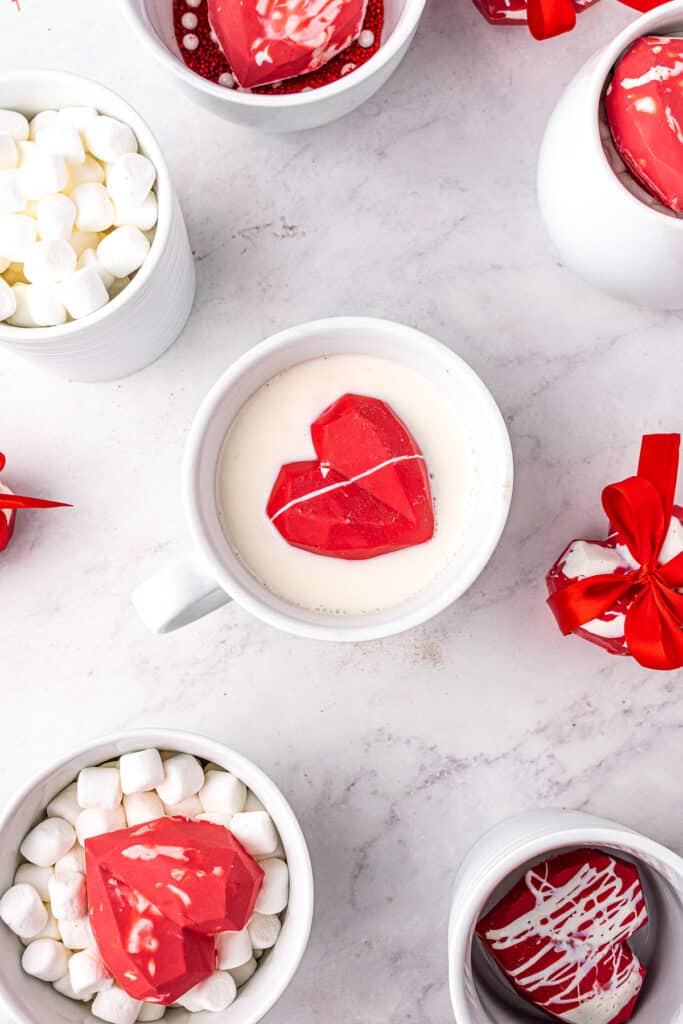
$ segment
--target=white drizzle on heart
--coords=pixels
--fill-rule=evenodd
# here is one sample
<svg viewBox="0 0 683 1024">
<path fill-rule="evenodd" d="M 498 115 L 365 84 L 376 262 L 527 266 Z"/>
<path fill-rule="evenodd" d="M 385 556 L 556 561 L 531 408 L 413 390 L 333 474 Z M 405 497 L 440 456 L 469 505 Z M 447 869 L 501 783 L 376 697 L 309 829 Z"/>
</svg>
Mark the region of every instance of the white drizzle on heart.
<svg viewBox="0 0 683 1024">
<path fill-rule="evenodd" d="M 636 957 L 626 955 L 622 945 L 648 918 L 640 884 L 637 878 L 627 887 L 616 871 L 616 862 L 610 858 L 606 866 L 600 869 L 588 863 L 582 865 L 567 883 L 555 887 L 548 879 L 548 862 L 541 871 L 532 868 L 525 876 L 526 885 L 535 902 L 535 907 L 503 927 L 486 931 L 486 937 L 493 950 L 508 950 L 535 941 L 529 958 L 514 969 L 505 969 L 510 978 L 531 997 L 541 989 L 554 988 L 553 994 L 545 999 L 533 999 L 537 1005 L 575 1024 L 606 1020 L 600 1010 L 608 1010 L 610 1020 L 638 992 L 642 984 L 639 962 Z M 601 992 L 591 988 L 581 991 L 582 982 L 605 961 L 610 964 L 612 975 Z M 608 1008 L 601 996 L 609 992 Z"/>
</svg>

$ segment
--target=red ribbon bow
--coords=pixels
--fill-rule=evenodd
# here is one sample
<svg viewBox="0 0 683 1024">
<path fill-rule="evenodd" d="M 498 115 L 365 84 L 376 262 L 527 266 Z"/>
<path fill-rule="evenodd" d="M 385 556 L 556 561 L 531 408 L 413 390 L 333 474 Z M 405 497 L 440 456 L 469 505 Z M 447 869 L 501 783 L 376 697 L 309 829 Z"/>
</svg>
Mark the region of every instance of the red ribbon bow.
<svg viewBox="0 0 683 1024">
<path fill-rule="evenodd" d="M 7 547 L 12 535 L 11 518 L 9 522 L 3 510 L 13 510 L 25 508 L 39 508 L 70 507 L 65 503 L 49 501 L 41 499 L 0 492 L 0 551 Z M 0 471 L 1 473 L 6 463 L 5 455 L 0 451 Z"/>
<path fill-rule="evenodd" d="M 573 0 L 528 0 L 527 9 L 528 24 L 534 38 L 541 40 L 556 36 L 572 30 L 576 22 L 576 11 Z M 668 0 L 619 0 L 624 4 L 642 13 L 649 11 L 659 6 Z"/>
<path fill-rule="evenodd" d="M 602 574 L 573 582 L 549 597 L 548 602 L 563 633 L 567 635 L 610 609 L 623 597 L 630 601 L 625 618 L 625 641 L 631 655 L 644 667 L 667 670 L 683 667 L 683 596 L 677 589 L 683 587 L 683 551 L 662 566 L 658 557 L 667 534 L 672 514 L 679 459 L 680 434 L 647 435 L 643 438 L 637 475 L 606 487 L 602 494 L 602 504 L 609 521 L 640 567 L 623 574 Z"/>
</svg>

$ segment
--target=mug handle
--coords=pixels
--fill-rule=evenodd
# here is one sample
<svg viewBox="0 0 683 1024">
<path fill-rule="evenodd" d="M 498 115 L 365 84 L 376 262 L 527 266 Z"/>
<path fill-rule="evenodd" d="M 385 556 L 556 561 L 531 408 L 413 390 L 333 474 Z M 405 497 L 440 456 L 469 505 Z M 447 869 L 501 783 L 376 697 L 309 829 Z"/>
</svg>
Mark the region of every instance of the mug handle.
<svg viewBox="0 0 683 1024">
<path fill-rule="evenodd" d="M 195 554 L 191 554 L 154 575 L 136 588 L 131 596 L 133 604 L 144 623 L 151 630 L 157 633 L 168 633 L 189 624 L 230 602 L 231 598 L 216 582 L 203 563 Z"/>
</svg>

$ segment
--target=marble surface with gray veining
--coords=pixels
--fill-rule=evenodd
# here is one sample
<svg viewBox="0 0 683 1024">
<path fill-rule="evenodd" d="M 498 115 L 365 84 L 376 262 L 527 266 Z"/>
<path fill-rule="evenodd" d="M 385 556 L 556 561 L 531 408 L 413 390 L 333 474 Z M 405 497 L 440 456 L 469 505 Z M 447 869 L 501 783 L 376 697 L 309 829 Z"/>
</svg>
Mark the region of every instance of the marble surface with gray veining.
<svg viewBox="0 0 683 1024">
<path fill-rule="evenodd" d="M 184 209 L 199 272 L 196 307 L 185 334 L 160 362 L 133 378 L 110 385 L 78 385 L 42 377 L 7 360 L 0 362 L 0 447 L 10 458 L 5 478 L 15 490 L 70 500 L 74 510 L 23 514 L 13 546 L 0 557 L 0 680 L 2 687 L 0 800 L 7 800 L 26 777 L 85 738 L 123 727 L 160 724 L 202 731 L 239 749 L 269 771 L 293 802 L 309 839 L 318 887 L 313 939 L 299 974 L 268 1020 L 274 1024 L 442 1024 L 448 1020 L 446 929 L 450 883 L 460 857 L 481 831 L 513 811 L 544 805 L 574 806 L 614 817 L 683 851 L 681 673 L 656 674 L 559 634 L 544 604 L 544 573 L 571 536 L 603 536 L 600 488 L 634 471 L 641 432 L 683 427 L 680 381 L 683 352 L 681 317 L 633 308 L 597 294 L 560 266 L 546 241 L 534 199 L 535 160 L 545 121 L 564 84 L 583 60 L 633 16 L 609 0 L 581 16 L 574 35 L 538 46 L 522 29 L 491 29 L 466 0 L 431 0 L 409 56 L 384 90 L 349 118 L 314 133 L 268 138 L 231 127 L 192 105 L 148 58 L 114 1 L 22 0 L 22 13 L 0 0 L 1 69 L 52 66 L 92 75 L 121 92 L 150 121 L 166 152 Z M 193 413 L 210 385 L 231 360 L 277 328 L 341 312 L 387 316 L 415 325 L 449 344 L 475 368 L 496 395 L 509 426 L 516 459 L 516 489 L 507 531 L 487 569 L 465 597 L 431 623 L 398 638 L 363 645 L 335 646 L 289 638 L 231 607 L 166 638 L 147 634 L 129 603 L 130 590 L 187 546 L 179 486 L 181 451 Z"/>
</svg>

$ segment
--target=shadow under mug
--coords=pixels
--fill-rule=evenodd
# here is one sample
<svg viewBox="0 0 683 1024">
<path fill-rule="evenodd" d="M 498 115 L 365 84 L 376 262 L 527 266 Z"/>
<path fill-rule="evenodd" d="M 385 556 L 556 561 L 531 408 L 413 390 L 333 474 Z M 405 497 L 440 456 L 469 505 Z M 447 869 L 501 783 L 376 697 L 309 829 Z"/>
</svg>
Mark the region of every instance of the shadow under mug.
<svg viewBox="0 0 683 1024">
<path fill-rule="evenodd" d="M 506 426 L 494 400 L 475 372 L 446 346 L 407 326 L 380 319 L 360 317 L 341 317 L 317 321 L 288 329 L 262 342 L 234 363 L 209 392 L 193 423 L 185 451 L 183 481 L 186 515 L 195 546 L 194 554 L 167 568 L 137 588 L 132 600 L 144 622 L 156 632 L 167 632 L 185 625 L 233 600 L 264 622 L 296 635 L 336 641 L 361 641 L 391 635 L 410 628 L 434 616 L 458 598 L 479 575 L 495 549 L 507 519 L 512 491 L 512 454 Z M 252 575 L 226 539 L 221 522 L 216 487 L 221 448 L 229 426 L 247 399 L 272 378 L 299 363 L 323 356 L 351 353 L 381 357 L 410 366 L 442 389 L 451 401 L 459 403 L 472 438 L 477 469 L 472 486 L 471 510 L 462 531 L 458 552 L 429 586 L 399 606 L 365 614 L 343 616 L 305 609 L 279 598 Z"/>
</svg>

